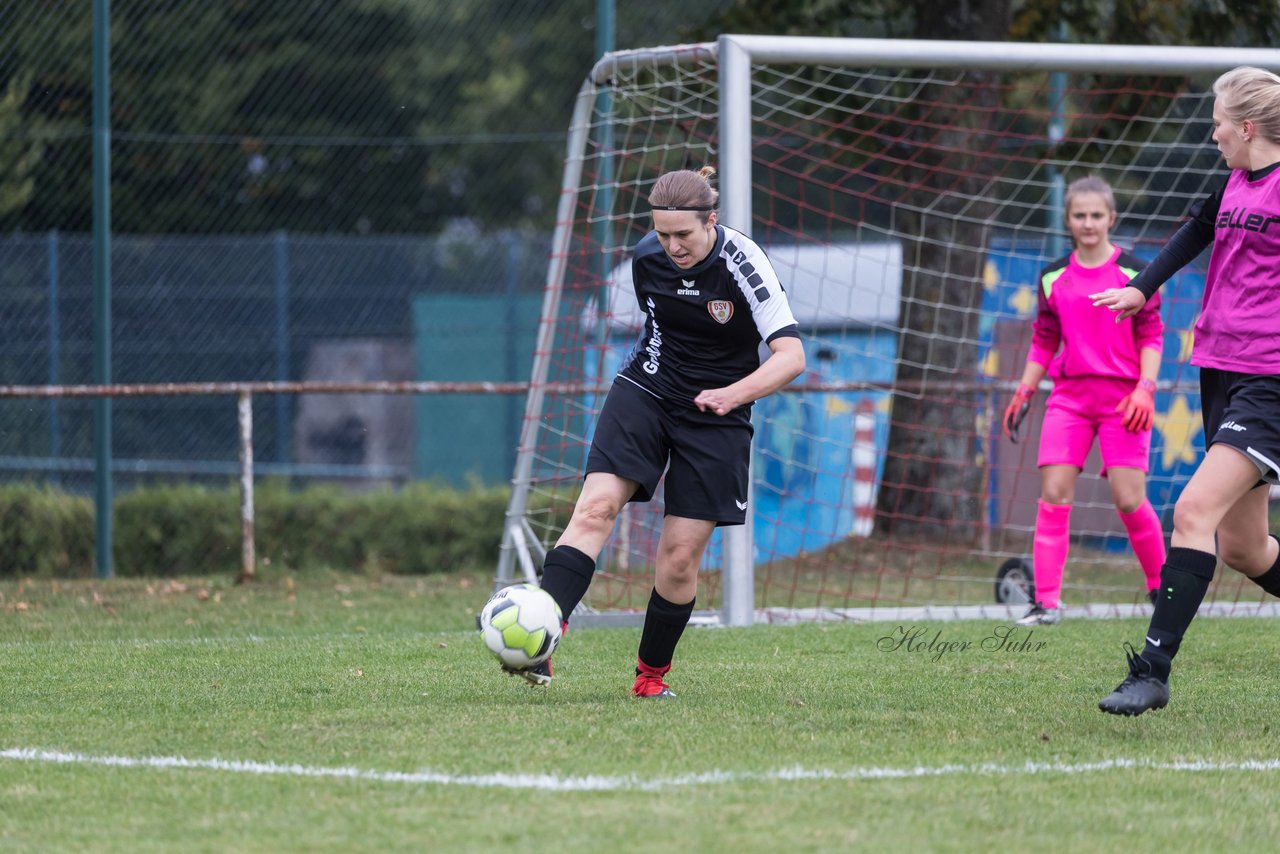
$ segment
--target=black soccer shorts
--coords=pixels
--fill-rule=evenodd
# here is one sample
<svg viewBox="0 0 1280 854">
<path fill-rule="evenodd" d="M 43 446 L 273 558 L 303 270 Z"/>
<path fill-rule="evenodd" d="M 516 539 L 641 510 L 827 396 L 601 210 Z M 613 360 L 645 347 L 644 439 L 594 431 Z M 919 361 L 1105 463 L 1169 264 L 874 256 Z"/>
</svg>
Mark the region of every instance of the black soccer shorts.
<svg viewBox="0 0 1280 854">
<path fill-rule="evenodd" d="M 1258 465 L 1263 483 L 1280 484 L 1280 376 L 1245 374 L 1202 367 L 1200 374 L 1202 416 L 1207 447 L 1221 443 L 1237 449 Z"/>
<path fill-rule="evenodd" d="M 640 484 L 631 501 L 646 502 L 652 499 L 665 469 L 665 515 L 713 521 L 719 526 L 743 524 L 747 513 L 749 464 L 753 432 L 748 405 L 724 416 L 703 412 L 690 404 L 678 404 L 660 399 L 621 376 L 614 381 L 600 413 L 586 465 L 585 473 L 606 472 Z"/>
</svg>

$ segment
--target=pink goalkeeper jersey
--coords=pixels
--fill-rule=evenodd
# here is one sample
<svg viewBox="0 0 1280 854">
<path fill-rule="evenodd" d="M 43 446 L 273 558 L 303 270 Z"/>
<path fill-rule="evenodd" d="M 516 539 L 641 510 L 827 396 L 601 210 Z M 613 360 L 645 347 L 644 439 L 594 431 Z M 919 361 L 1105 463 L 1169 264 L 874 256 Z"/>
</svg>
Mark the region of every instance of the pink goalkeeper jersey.
<svg viewBox="0 0 1280 854">
<path fill-rule="evenodd" d="M 1145 349 L 1162 350 L 1162 324 L 1159 294 L 1153 295 L 1137 315 L 1117 323 L 1113 313 L 1098 310 L 1087 295 L 1107 289 L 1125 287 L 1145 263 L 1117 247 L 1111 257 L 1099 267 L 1084 267 L 1079 264 L 1074 253 L 1051 264 L 1042 271 L 1039 282 L 1038 313 L 1033 325 L 1033 336 L 1028 359 L 1047 366 L 1049 376 L 1057 379 L 1092 376 L 1138 379 L 1140 375 L 1140 350 Z"/>
<path fill-rule="evenodd" d="M 1214 228 L 1214 242 L 1203 295 L 1203 310 L 1194 327 L 1194 343 L 1191 362 L 1198 366 L 1251 374 L 1280 374 L 1280 169 L 1275 169 L 1252 183 L 1244 170 L 1233 170 L 1225 187 Z"/>
</svg>

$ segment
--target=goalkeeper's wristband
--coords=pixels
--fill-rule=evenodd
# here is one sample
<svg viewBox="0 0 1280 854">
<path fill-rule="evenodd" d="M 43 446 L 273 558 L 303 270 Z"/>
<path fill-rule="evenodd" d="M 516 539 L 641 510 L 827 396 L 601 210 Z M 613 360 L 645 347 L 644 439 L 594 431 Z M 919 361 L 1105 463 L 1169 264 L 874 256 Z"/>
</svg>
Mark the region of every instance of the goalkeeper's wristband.
<svg viewBox="0 0 1280 854">
<path fill-rule="evenodd" d="M 1031 399 L 1035 394 L 1035 389 L 1025 384 L 1020 383 L 1014 393 L 1016 398 L 1025 399 Z"/>
<path fill-rule="evenodd" d="M 1156 390 L 1156 385 L 1155 381 L 1141 377 L 1136 386 L 1150 393 L 1154 394 Z"/>
</svg>

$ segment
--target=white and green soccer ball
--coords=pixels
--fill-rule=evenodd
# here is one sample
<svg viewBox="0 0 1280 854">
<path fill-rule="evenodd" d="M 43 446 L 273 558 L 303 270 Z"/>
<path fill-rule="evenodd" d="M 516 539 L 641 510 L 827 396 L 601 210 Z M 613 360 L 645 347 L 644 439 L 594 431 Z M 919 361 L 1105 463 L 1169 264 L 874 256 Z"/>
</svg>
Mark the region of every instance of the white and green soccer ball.
<svg viewBox="0 0 1280 854">
<path fill-rule="evenodd" d="M 554 651 L 561 637 L 562 616 L 559 606 L 550 595 L 534 584 L 524 583 L 506 587 L 496 592 L 484 607 L 480 615 L 480 628 L 485 644 L 506 666 L 516 669 L 531 667 L 548 659 Z"/>
</svg>

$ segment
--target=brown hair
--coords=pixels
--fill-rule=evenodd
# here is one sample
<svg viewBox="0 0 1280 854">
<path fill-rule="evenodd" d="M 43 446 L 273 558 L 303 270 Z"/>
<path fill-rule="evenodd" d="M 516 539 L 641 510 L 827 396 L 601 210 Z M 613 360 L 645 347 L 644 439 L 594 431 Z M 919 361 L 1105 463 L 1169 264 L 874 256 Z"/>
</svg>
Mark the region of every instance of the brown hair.
<svg viewBox="0 0 1280 854">
<path fill-rule="evenodd" d="M 681 170 L 665 173 L 656 181 L 648 197 L 650 206 L 657 209 L 686 210 L 698 211 L 699 219 L 705 224 L 709 219 L 710 213 L 715 210 L 718 203 L 719 194 L 711 185 L 711 179 L 716 173 L 715 167 L 707 165 L 696 171 L 690 170 Z"/>
<path fill-rule="evenodd" d="M 1254 122 L 1257 132 L 1269 142 L 1280 144 L 1280 76 L 1257 67 L 1241 66 L 1225 73 L 1215 80 L 1213 90 L 1227 116 L 1237 125 L 1247 120 Z"/>
<path fill-rule="evenodd" d="M 1097 176 L 1089 175 L 1072 181 L 1068 186 L 1065 192 L 1063 205 L 1065 217 L 1070 211 L 1073 198 L 1079 194 L 1092 193 L 1102 196 L 1107 206 L 1112 212 L 1116 212 L 1116 205 L 1112 188 L 1105 180 Z"/>
</svg>

